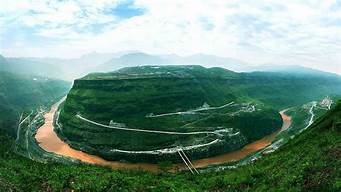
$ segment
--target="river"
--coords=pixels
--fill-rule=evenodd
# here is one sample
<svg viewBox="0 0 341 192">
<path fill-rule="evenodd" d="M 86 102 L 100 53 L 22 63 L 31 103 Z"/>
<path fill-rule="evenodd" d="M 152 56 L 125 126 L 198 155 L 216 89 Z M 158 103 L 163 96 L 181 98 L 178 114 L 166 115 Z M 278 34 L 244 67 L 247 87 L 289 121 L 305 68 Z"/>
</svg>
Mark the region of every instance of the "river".
<svg viewBox="0 0 341 192">
<path fill-rule="evenodd" d="M 45 122 L 37 131 L 35 138 L 41 148 L 48 152 L 51 152 L 60 155 L 77 159 L 85 163 L 94 164 L 109 167 L 116 169 L 138 169 L 156 172 L 160 169 L 158 164 L 142 163 L 125 163 L 117 161 L 108 161 L 98 156 L 88 154 L 84 152 L 71 148 L 66 142 L 62 141 L 54 131 L 53 118 L 58 109 L 58 107 L 63 100 L 62 100 L 52 106 L 49 112 L 44 115 Z M 291 117 L 286 115 L 285 110 L 280 112 L 283 120 L 283 125 L 281 129 L 275 132 L 270 135 L 266 136 L 259 140 L 249 144 L 245 146 L 239 150 L 225 154 L 207 158 L 192 161 L 193 165 L 197 168 L 205 167 L 210 165 L 226 163 L 239 160 L 251 154 L 252 153 L 264 148 L 270 144 L 281 131 L 285 130 L 290 127 L 292 121 Z M 187 167 L 183 164 L 177 164 L 174 166 L 178 169 L 184 169 Z"/>
</svg>

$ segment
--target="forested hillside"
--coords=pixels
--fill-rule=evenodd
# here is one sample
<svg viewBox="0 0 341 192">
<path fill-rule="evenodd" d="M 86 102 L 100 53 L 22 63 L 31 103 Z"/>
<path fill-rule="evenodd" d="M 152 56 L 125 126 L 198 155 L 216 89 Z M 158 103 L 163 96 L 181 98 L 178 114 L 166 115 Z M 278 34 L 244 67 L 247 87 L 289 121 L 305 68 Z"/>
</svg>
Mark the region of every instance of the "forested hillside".
<svg viewBox="0 0 341 192">
<path fill-rule="evenodd" d="M 341 94 L 341 78 L 336 75 L 331 75 L 324 73 L 301 76 L 289 73 L 237 73 L 221 68 L 207 68 L 196 65 L 184 66 L 146 66 L 125 68 L 109 73 L 94 73 L 76 80 L 61 109 L 58 134 L 73 147 L 110 160 L 119 160 L 156 162 L 180 160 L 175 149 L 182 146 L 192 158 L 197 159 L 236 150 L 279 129 L 282 123 L 279 111 L 287 108 L 323 98 L 328 95 Z"/>
<path fill-rule="evenodd" d="M 171 173 L 161 172 L 157 174 L 148 172 L 136 171 L 114 170 L 107 168 L 85 165 L 66 165 L 55 163 L 41 164 L 14 154 L 11 150 L 14 141 L 1 132 L 0 139 L 0 188 L 4 191 L 67 191 L 71 190 L 80 191 L 199 191 L 341 191 L 340 173 L 341 161 L 341 102 L 337 106 L 322 117 L 316 120 L 314 124 L 277 151 L 262 158 L 252 164 L 230 170 L 193 175 L 189 173 Z"/>
<path fill-rule="evenodd" d="M 5 130 L 13 136 L 16 131 L 16 127 L 19 123 L 20 115 L 26 115 L 36 108 L 40 106 L 52 104 L 54 102 L 59 98 L 66 94 L 70 87 L 70 83 L 63 81 L 51 79 L 45 77 L 31 76 L 24 76 L 11 73 L 4 72 L 0 72 L 0 129 Z"/>
</svg>

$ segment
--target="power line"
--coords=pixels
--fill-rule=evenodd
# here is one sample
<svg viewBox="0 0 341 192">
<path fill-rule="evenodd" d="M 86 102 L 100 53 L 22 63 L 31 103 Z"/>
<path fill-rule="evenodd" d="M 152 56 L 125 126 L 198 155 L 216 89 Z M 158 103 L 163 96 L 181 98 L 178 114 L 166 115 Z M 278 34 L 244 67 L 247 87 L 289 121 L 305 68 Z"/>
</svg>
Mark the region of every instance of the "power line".
<svg viewBox="0 0 341 192">
<path fill-rule="evenodd" d="M 194 173 L 191 168 L 186 161 L 182 155 L 179 150 L 177 151 L 179 155 L 182 159 L 192 174 L 194 174 Z"/>
<path fill-rule="evenodd" d="M 192 163 L 182 149 L 180 147 L 180 152 L 182 152 L 182 153 L 185 158 L 189 163 L 193 169 L 194 169 L 197 174 L 199 174 L 199 173 Z"/>
</svg>

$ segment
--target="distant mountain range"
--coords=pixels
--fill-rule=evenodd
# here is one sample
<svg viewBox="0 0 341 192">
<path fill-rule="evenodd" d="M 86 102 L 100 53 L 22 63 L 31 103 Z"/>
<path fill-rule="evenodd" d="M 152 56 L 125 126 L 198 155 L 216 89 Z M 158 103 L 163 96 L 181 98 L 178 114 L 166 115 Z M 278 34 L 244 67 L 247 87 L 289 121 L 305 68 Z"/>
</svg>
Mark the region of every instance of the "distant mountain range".
<svg viewBox="0 0 341 192">
<path fill-rule="evenodd" d="M 209 67 L 223 67 L 236 72 L 247 71 L 251 66 L 244 62 L 230 58 L 226 58 L 209 55 L 202 54 L 198 54 L 186 57 L 181 57 L 177 55 L 151 55 L 143 53 L 131 53 L 122 56 L 118 58 L 114 58 L 107 62 L 99 66 L 99 70 L 107 71 L 124 67 L 130 67 L 140 65 L 160 65 L 164 64 L 191 65 L 201 65 Z"/>
<path fill-rule="evenodd" d="M 129 67 L 145 65 L 200 65 L 208 67 L 222 67 L 237 72 L 248 72 L 261 71 L 283 73 L 285 73 L 319 75 L 333 75 L 333 74 L 295 65 L 287 66 L 281 66 L 268 64 L 264 65 L 253 65 L 236 59 L 220 57 L 212 55 L 199 54 L 183 57 L 174 54 L 166 55 L 153 55 L 135 51 L 123 51 L 125 52 L 109 53 L 99 53 L 95 52 L 84 55 L 78 58 L 71 59 L 51 58 L 6 58 L 0 55 L 0 71 L 7 71 L 20 74 L 29 75 L 36 75 L 67 80 L 71 80 L 82 77 L 91 72 L 110 72 L 125 67 Z"/>
</svg>

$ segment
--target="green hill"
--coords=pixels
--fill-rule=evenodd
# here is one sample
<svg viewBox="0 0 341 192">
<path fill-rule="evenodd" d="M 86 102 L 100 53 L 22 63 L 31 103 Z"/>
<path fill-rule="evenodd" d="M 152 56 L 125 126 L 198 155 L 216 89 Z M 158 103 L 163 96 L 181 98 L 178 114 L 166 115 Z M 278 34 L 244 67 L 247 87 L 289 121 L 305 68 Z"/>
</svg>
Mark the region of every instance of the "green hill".
<svg viewBox="0 0 341 192">
<path fill-rule="evenodd" d="M 163 161 L 180 161 L 176 149 L 180 147 L 190 154 L 192 158 L 201 158 L 238 149 L 246 144 L 273 132 L 281 127 L 282 121 L 278 112 L 269 108 L 264 104 L 248 99 L 244 99 L 232 91 L 234 87 L 228 85 L 230 80 L 239 79 L 239 74 L 220 68 L 213 68 L 207 69 L 200 66 L 147 66 L 143 67 L 125 68 L 113 73 L 101 74 L 92 74 L 76 81 L 66 100 L 61 112 L 60 119 L 61 126 L 60 133 L 72 146 L 101 156 L 111 160 L 120 160 L 156 162 Z M 102 124 L 100 126 L 90 121 Z"/>
<path fill-rule="evenodd" d="M 238 149 L 249 143 L 273 132 L 281 127 L 282 121 L 278 112 L 281 109 L 310 101 L 327 95 L 341 92 L 341 79 L 337 76 L 316 76 L 300 77 L 296 75 L 269 73 L 237 73 L 220 68 L 206 68 L 199 66 L 145 66 L 126 68 L 110 73 L 97 73 L 88 75 L 81 79 L 75 80 L 73 87 L 69 93 L 65 103 L 61 110 L 59 135 L 75 148 L 113 160 L 144 161 L 150 162 L 171 161 L 180 161 L 175 149 L 181 146 L 194 159 L 210 156 Z M 188 134 L 202 132 L 198 134 Z"/>
<path fill-rule="evenodd" d="M 11 150 L 13 141 L 4 134 L 0 134 L 0 190 L 5 191 L 67 191 L 71 190 L 78 191 L 341 191 L 341 158 L 340 154 L 341 144 L 341 101 L 336 107 L 317 120 L 313 125 L 273 153 L 265 156 L 252 164 L 243 166 L 239 168 L 217 172 L 209 172 L 194 176 L 189 173 L 168 173 L 162 172 L 157 174 L 148 172 L 117 170 L 87 165 L 66 165 L 55 163 L 41 164 L 14 154 Z"/>
<path fill-rule="evenodd" d="M 59 98 L 66 94 L 69 88 L 70 84 L 67 82 L 51 79 L 34 76 L 23 76 L 5 72 L 0 72 L 0 129 L 6 130 L 8 132 L 12 135 L 15 135 L 16 131 L 16 126 L 18 125 L 20 116 L 23 113 L 28 113 L 33 109 L 40 106 L 52 104 L 54 102 Z"/>
</svg>

